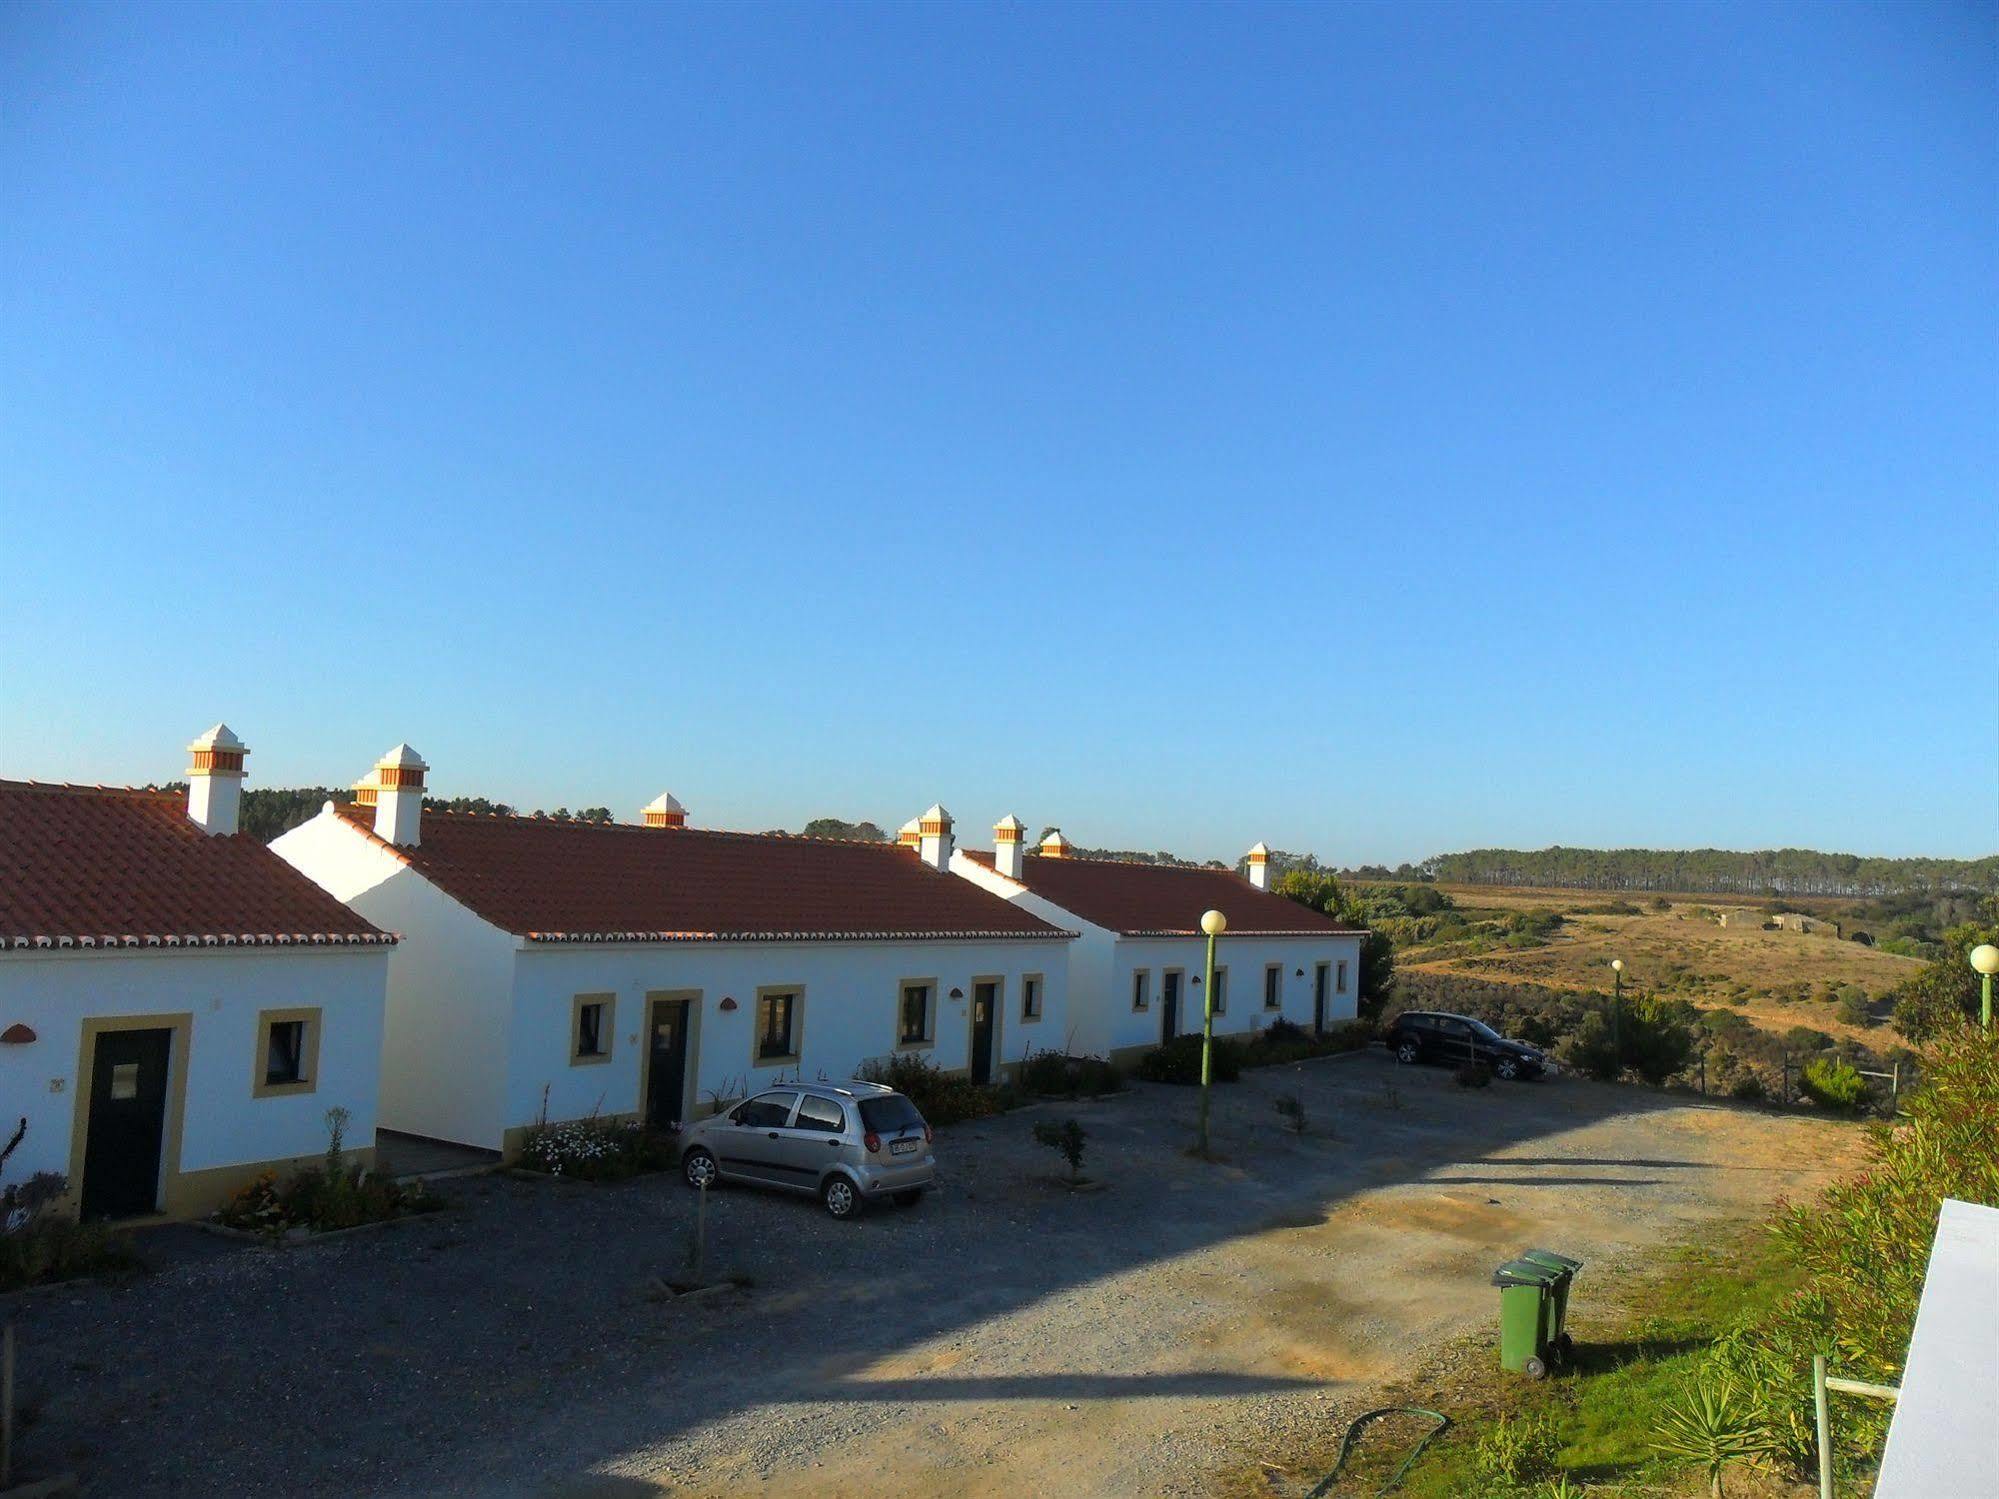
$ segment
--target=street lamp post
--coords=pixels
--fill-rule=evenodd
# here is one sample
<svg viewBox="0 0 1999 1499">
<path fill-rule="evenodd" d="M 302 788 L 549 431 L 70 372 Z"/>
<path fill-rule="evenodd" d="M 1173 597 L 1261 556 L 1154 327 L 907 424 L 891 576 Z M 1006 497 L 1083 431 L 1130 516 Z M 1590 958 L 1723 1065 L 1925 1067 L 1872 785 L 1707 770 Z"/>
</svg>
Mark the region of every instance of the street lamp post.
<svg viewBox="0 0 1999 1499">
<path fill-rule="evenodd" d="M 1210 909 L 1201 916 L 1200 927 L 1206 938 L 1205 972 L 1203 982 L 1203 1041 L 1199 1114 L 1198 1151 L 1205 1158 L 1209 1149 L 1209 1130 L 1213 1004 L 1216 940 L 1226 929 L 1226 918 L 1219 910 Z"/>
<path fill-rule="evenodd" d="M 1969 962 L 1973 969 L 1981 975 L 1982 985 L 1981 1024 L 1984 1029 L 1990 1030 L 1992 1025 L 1993 975 L 1999 972 L 1999 947 L 1986 943 L 1974 948 L 1969 955 Z"/>
<path fill-rule="evenodd" d="M 1614 991 L 1612 1011 L 1613 1054 L 1615 1065 L 1621 1075 L 1623 1061 L 1621 1045 L 1621 989 L 1624 964 L 1622 958 L 1614 958 L 1611 963 L 1614 979 Z"/>
</svg>

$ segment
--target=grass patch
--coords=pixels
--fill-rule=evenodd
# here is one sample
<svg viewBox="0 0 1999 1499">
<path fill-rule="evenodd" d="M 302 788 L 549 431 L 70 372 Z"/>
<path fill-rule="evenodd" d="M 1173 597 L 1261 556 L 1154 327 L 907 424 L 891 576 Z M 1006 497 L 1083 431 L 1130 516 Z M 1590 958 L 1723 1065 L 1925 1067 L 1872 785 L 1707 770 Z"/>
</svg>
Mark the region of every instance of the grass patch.
<svg viewBox="0 0 1999 1499">
<path fill-rule="evenodd" d="M 1505 1374 L 1493 1362 L 1444 1390 L 1404 1389 L 1396 1403 L 1433 1404 L 1451 1416 L 1455 1426 L 1410 1473 L 1403 1490 L 1414 1499 L 1450 1499 L 1479 1491 L 1478 1446 L 1504 1418 L 1545 1420 L 1554 1437 L 1556 1467 L 1577 1483 L 1672 1483 L 1693 1471 L 1654 1452 L 1657 1415 L 1684 1386 L 1715 1339 L 1744 1320 L 1770 1313 L 1802 1277 L 1765 1229 L 1745 1228 L 1718 1240 L 1675 1250 L 1658 1272 L 1625 1278 L 1626 1308 L 1607 1327 L 1589 1323 L 1588 1297 L 1570 1316 L 1578 1341 L 1575 1363 L 1540 1384 Z"/>
</svg>

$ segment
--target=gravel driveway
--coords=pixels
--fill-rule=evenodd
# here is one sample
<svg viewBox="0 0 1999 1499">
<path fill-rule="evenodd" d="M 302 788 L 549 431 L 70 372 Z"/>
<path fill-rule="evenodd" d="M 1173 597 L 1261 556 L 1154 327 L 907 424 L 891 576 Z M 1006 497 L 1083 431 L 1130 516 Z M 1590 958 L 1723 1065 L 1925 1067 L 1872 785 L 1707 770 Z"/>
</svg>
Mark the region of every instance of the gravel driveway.
<svg viewBox="0 0 1999 1499">
<path fill-rule="evenodd" d="M 241 1247 L 181 1228 L 153 1236 L 154 1272 L 122 1286 L 75 1286 L 10 1297 L 20 1329 L 24 1471 L 75 1470 L 91 1495 L 512 1495 L 606 1499 L 667 1493 L 1197 1494 L 1221 1468 L 1283 1447 L 1492 1312 L 1485 1272 L 1506 1253 L 1541 1241 L 1588 1257 L 1572 1321 L 1586 1338 L 1591 1297 L 1612 1294 L 1611 1266 L 1819 1184 L 1858 1148 L 1851 1128 L 1574 1081 L 1460 1091 L 1445 1070 L 1410 1070 L 1373 1052 L 1252 1074 L 1216 1092 L 1216 1164 L 1190 1159 L 1195 1093 L 1141 1085 L 1113 1100 L 1041 1108 L 939 1133 L 944 1181 L 922 1205 L 836 1224 L 808 1199 L 728 1188 L 710 1200 L 710 1261 L 753 1285 L 691 1302 L 659 1298 L 651 1278 L 678 1273 L 693 1214 L 693 1195 L 672 1178 L 593 1188 L 494 1176 L 447 1183 L 448 1213 L 291 1251 Z M 1034 1120 L 1074 1114 L 1091 1134 L 1086 1169 L 1106 1190 L 1071 1194 L 1059 1159 L 1030 1140 Z M 1288 1134 L 1272 1100 L 1293 1090 L 1305 1101 L 1309 1133 Z"/>
</svg>

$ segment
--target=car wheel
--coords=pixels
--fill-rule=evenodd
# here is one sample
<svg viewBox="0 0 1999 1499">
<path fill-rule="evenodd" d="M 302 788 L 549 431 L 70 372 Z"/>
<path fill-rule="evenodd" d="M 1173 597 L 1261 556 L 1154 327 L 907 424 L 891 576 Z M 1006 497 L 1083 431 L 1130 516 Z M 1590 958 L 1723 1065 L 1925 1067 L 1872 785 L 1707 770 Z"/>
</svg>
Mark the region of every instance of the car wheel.
<svg viewBox="0 0 1999 1499">
<path fill-rule="evenodd" d="M 919 1203 L 924 1194 L 924 1188 L 918 1187 L 895 1192 L 893 1199 L 897 1206 L 905 1208 L 912 1207 Z"/>
<path fill-rule="evenodd" d="M 1539 1357 L 1530 1357 L 1525 1363 L 1523 1371 L 1531 1378 L 1537 1380 L 1545 1378 L 1548 1372 L 1547 1364 Z"/>
<path fill-rule="evenodd" d="M 1495 1073 L 1501 1079 L 1511 1081 L 1518 1080 L 1520 1073 L 1519 1065 L 1517 1061 L 1511 1058 L 1503 1058 L 1495 1066 Z"/>
<path fill-rule="evenodd" d="M 821 1190 L 822 1201 L 829 1216 L 843 1220 L 857 1216 L 861 1209 L 862 1201 L 859 1191 L 846 1176 L 834 1175 L 826 1181 Z"/>
<path fill-rule="evenodd" d="M 718 1164 L 712 1154 L 704 1148 L 698 1147 L 689 1151 L 683 1161 L 683 1176 L 689 1186 L 698 1189 L 716 1185 L 719 1178 Z"/>
<path fill-rule="evenodd" d="M 1404 1040 L 1397 1045 L 1395 1054 L 1398 1061 L 1404 1064 L 1413 1064 L 1420 1060 L 1420 1047 L 1414 1041 Z"/>
</svg>

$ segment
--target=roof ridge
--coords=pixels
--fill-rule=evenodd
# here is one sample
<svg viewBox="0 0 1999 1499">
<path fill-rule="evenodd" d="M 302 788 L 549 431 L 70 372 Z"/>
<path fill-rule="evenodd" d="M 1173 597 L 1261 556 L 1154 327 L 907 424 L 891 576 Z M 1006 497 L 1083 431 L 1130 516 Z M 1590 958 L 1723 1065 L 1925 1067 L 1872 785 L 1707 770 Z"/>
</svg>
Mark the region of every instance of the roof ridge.
<svg viewBox="0 0 1999 1499">
<path fill-rule="evenodd" d="M 446 818 L 476 822 L 484 821 L 517 823 L 543 827 L 579 828 L 599 832 L 641 833 L 653 837 L 685 837 L 689 835 L 793 843 L 814 843 L 899 852 L 906 851 L 894 841 L 831 837 L 775 830 L 759 831 L 687 826 L 665 829 L 613 820 L 597 821 L 517 812 L 478 811 L 425 807 L 423 818 Z M 336 804 L 344 808 L 361 806 L 351 801 Z"/>
<path fill-rule="evenodd" d="M 153 785 L 139 786 L 90 783 L 48 782 L 29 779 L 0 778 L 0 790 L 47 793 L 98 794 L 96 795 L 179 799 L 184 793 Z"/>
</svg>

